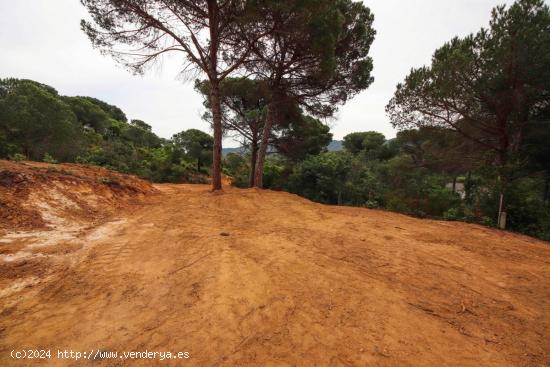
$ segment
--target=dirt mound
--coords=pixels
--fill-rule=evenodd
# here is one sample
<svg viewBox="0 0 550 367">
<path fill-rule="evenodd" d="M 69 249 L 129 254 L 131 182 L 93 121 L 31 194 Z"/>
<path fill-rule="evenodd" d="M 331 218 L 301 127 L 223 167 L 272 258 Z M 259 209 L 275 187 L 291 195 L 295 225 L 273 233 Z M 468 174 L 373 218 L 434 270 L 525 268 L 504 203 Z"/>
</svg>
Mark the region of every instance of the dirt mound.
<svg viewBox="0 0 550 367">
<path fill-rule="evenodd" d="M 6 284 L 0 296 L 0 365 L 28 366 L 28 360 L 14 361 L 9 355 L 13 348 L 50 349 L 54 355 L 40 365 L 78 366 L 85 362 L 57 358 L 57 349 L 92 353 L 93 365 L 104 366 L 322 366 L 550 366 L 550 244 L 525 237 L 468 224 L 423 220 L 376 210 L 323 206 L 286 193 L 228 188 L 222 193 L 211 193 L 206 185 L 158 185 L 159 195 L 147 195 L 140 204 L 119 207 L 116 217 L 80 234 L 88 250 L 73 253 L 71 263 L 43 275 L 46 260 L 60 255 L 70 243 L 39 248 L 41 256 L 20 263 L 22 275 Z M 126 359 L 123 352 L 189 352 L 190 360 Z"/>
<path fill-rule="evenodd" d="M 129 201 L 154 191 L 152 185 L 142 180 L 98 167 L 70 164 L 49 164 L 33 162 L 18 162 L 0 161 L 0 230 L 9 231 L 20 229 L 55 228 L 67 224 L 67 221 L 89 222 L 110 215 Z"/>
<path fill-rule="evenodd" d="M 42 276 L 50 266 L 44 266 L 49 255 L 62 253 L 67 254 L 82 248 L 85 243 L 79 239 L 84 232 L 104 222 L 129 205 L 135 205 L 148 194 L 156 192 L 151 184 L 132 176 L 122 174 L 98 167 L 72 164 L 49 164 L 34 162 L 18 162 L 0 161 L 0 249 L 0 259 L 9 263 L 0 268 L 0 274 L 4 280 L 18 278 L 25 274 L 37 272 Z"/>
</svg>

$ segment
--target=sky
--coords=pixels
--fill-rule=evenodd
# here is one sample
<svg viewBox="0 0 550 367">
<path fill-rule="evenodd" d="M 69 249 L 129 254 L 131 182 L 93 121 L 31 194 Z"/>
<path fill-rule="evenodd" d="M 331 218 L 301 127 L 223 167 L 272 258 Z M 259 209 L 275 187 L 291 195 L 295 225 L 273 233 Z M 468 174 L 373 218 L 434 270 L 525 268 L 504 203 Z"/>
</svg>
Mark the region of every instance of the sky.
<svg viewBox="0 0 550 367">
<path fill-rule="evenodd" d="M 93 49 L 90 42 L 80 29 L 80 20 L 88 16 L 78 0 L 24 0 L 16 1 L 0 0 L 0 78 L 10 77 L 31 79 L 54 87 L 63 95 L 91 96 L 120 107 L 130 119 L 141 119 L 150 124 L 159 136 L 167 138 L 180 131 L 192 128 L 208 131 L 208 125 L 200 118 L 203 111 L 202 98 L 193 90 L 193 82 L 177 78 L 181 61 L 172 57 L 142 77 L 133 75 L 110 58 Z M 328 121 L 335 139 L 340 139 L 348 133 L 356 131 L 379 131 L 391 139 L 396 133 L 385 113 L 385 106 L 393 95 L 396 85 L 405 78 L 411 68 L 429 64 L 433 51 L 455 36 L 464 36 L 488 25 L 491 9 L 497 5 L 513 3 L 509 0 L 363 0 L 376 16 L 374 24 L 377 34 L 370 53 L 374 60 L 374 84 L 339 109 L 334 119 Z M 239 144 L 228 137 L 223 146 L 233 147 Z"/>
</svg>

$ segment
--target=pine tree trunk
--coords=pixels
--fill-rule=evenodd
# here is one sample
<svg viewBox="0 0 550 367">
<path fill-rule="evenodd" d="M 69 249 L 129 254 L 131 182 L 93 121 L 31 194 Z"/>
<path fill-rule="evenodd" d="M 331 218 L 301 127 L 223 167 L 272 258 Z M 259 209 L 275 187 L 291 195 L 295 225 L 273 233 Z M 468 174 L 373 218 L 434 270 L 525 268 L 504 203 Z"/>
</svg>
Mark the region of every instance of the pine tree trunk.
<svg viewBox="0 0 550 367">
<path fill-rule="evenodd" d="M 497 226 L 502 229 L 506 229 L 504 228 L 502 228 L 501 223 L 502 215 L 504 207 L 504 194 L 505 193 L 501 192 L 499 198 L 499 208 L 497 222 Z"/>
<path fill-rule="evenodd" d="M 254 187 L 255 177 L 257 159 L 258 151 L 258 138 L 256 134 L 255 134 L 251 142 L 251 153 L 250 172 L 249 183 L 249 187 Z"/>
<path fill-rule="evenodd" d="M 263 188 L 263 176 L 265 160 L 269 143 L 269 139 L 273 122 L 273 106 L 269 103 L 266 119 L 263 130 L 262 134 L 262 138 L 259 149 L 257 159 L 255 173 L 254 186 L 258 188 Z"/>
<path fill-rule="evenodd" d="M 222 122 L 220 91 L 220 82 L 218 72 L 219 31 L 219 27 L 220 23 L 218 1 L 216 0 L 207 0 L 208 12 L 208 17 L 210 38 L 209 53 L 209 70 L 208 70 L 210 86 L 210 104 L 212 112 L 212 116 L 214 135 L 213 153 L 212 170 L 211 174 L 212 178 L 212 187 L 213 191 L 222 190 L 221 178 Z"/>
<path fill-rule="evenodd" d="M 497 224 L 498 228 L 502 229 L 506 229 L 506 218 L 507 214 L 506 213 L 507 211 L 505 197 L 505 193 L 507 185 L 507 178 L 499 177 L 500 183 L 499 206 L 497 221 Z"/>
<path fill-rule="evenodd" d="M 219 85 L 219 81 L 211 82 L 210 105 L 211 104 L 214 135 L 213 153 L 212 172 L 211 171 L 212 179 L 212 188 L 214 191 L 222 189 L 221 178 L 221 167 L 222 145 L 222 132 L 221 107 Z"/>
<path fill-rule="evenodd" d="M 503 132 L 500 140 L 500 149 L 498 157 L 498 162 L 500 173 L 498 178 L 499 180 L 500 191 L 499 196 L 499 207 L 498 211 L 497 224 L 498 228 L 505 230 L 506 226 L 506 211 L 507 211 L 505 198 L 505 194 L 509 179 L 507 175 L 504 171 L 508 162 L 508 155 L 510 147 L 509 138 L 505 131 L 505 128 L 502 128 Z M 505 123 L 500 123 L 499 126 L 505 126 Z"/>
</svg>

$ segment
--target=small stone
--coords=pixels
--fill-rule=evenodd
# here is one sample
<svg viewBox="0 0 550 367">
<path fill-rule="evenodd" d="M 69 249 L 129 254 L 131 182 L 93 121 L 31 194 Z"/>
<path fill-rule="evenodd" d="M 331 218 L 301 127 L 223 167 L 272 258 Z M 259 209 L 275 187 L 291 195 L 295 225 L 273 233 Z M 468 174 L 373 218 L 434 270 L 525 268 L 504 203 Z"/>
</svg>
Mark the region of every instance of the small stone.
<svg viewBox="0 0 550 367">
<path fill-rule="evenodd" d="M 223 236 L 230 236 L 230 234 L 226 232 L 221 232 L 220 235 Z"/>
</svg>

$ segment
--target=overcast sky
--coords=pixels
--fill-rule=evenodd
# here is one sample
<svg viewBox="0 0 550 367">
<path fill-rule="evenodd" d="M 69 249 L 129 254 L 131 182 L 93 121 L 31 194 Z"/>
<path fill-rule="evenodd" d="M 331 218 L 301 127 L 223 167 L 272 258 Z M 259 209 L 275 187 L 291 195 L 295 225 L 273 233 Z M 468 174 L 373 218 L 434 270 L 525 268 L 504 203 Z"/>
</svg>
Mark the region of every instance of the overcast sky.
<svg viewBox="0 0 550 367">
<path fill-rule="evenodd" d="M 92 48 L 89 41 L 79 28 L 80 19 L 87 16 L 79 0 L 22 0 L 16 1 L 0 0 L 0 77 L 11 77 L 32 79 L 52 86 L 62 94 L 92 96 L 118 106 L 132 119 L 141 119 L 152 125 L 154 132 L 166 138 L 179 131 L 191 128 L 208 129 L 206 123 L 201 120 L 202 103 L 191 82 L 177 79 L 179 61 L 169 59 L 162 68 L 150 72 L 145 76 L 134 76 Z M 392 96 L 397 83 L 404 79 L 411 67 L 428 64 L 433 51 L 454 36 L 471 33 L 488 24 L 491 8 L 502 3 L 511 4 L 511 0 L 364 0 L 365 4 L 373 11 L 375 18 L 376 39 L 371 50 L 374 61 L 374 84 L 340 109 L 335 120 L 329 122 L 336 139 L 340 139 L 349 132 L 374 130 L 382 132 L 389 138 L 396 135 L 385 114 L 384 107 Z M 234 141 L 228 140 L 223 143 L 227 146 L 236 146 Z"/>
</svg>

